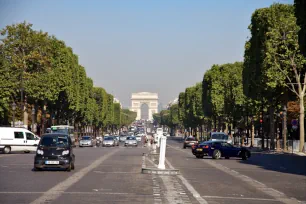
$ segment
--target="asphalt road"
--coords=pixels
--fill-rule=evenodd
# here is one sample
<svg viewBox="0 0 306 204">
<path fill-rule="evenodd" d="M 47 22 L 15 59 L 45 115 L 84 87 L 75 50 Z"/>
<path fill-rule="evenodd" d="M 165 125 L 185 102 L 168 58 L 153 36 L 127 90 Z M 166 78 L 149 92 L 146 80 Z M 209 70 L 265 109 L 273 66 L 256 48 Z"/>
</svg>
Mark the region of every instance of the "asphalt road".
<svg viewBox="0 0 306 204">
<path fill-rule="evenodd" d="M 305 162 L 305 158 L 291 156 L 254 154 L 251 159 L 246 162 L 234 159 L 227 160 L 197 159 L 191 154 L 190 149 L 182 149 L 182 143 L 176 139 L 167 139 L 167 167 L 180 169 L 180 176 L 169 176 L 141 174 L 142 153 L 148 152 L 148 148 L 140 146 L 127 148 L 122 146 L 106 148 L 75 148 L 76 162 L 74 171 L 68 172 L 55 170 L 36 172 L 32 171 L 34 154 L 16 153 L 6 155 L 0 154 L 0 204 L 13 203 L 133 203 L 146 203 L 150 204 L 165 203 L 233 203 L 237 204 L 254 203 L 299 203 L 296 199 L 300 201 L 306 201 L 306 167 L 296 162 Z"/>
</svg>

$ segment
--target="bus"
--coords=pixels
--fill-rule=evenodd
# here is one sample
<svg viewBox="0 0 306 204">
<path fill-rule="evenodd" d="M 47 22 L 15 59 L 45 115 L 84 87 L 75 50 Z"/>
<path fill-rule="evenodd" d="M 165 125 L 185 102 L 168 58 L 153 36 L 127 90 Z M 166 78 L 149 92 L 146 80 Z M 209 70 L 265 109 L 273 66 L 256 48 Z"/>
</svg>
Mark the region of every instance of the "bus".
<svg viewBox="0 0 306 204">
<path fill-rule="evenodd" d="M 69 135 L 73 143 L 74 146 L 75 144 L 74 128 L 74 126 L 64 125 L 58 125 L 56 126 L 51 126 L 51 133 L 60 133 Z"/>
</svg>

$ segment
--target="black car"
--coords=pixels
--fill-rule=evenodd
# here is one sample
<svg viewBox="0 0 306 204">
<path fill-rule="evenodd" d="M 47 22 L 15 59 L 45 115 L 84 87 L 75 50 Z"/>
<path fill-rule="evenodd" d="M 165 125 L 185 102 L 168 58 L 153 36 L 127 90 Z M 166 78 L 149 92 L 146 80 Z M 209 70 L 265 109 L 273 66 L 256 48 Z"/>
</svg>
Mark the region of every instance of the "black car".
<svg viewBox="0 0 306 204">
<path fill-rule="evenodd" d="M 69 135 L 63 134 L 58 134 L 52 133 L 54 134 L 44 134 L 41 138 L 37 148 L 36 155 L 34 161 L 34 170 L 40 170 L 46 168 L 62 168 L 67 170 L 68 171 L 74 170 L 75 156 L 73 153 L 73 147 L 71 139 Z"/>
<path fill-rule="evenodd" d="M 210 156 L 214 159 L 218 159 L 224 156 L 227 160 L 231 157 L 239 157 L 243 159 L 243 160 L 247 160 L 251 155 L 250 151 L 247 149 L 243 147 L 236 147 L 226 142 L 220 141 L 208 141 L 206 142 L 202 142 L 201 144 L 193 146 L 192 149 L 192 153 L 198 158 L 202 158 L 205 156 Z"/>
</svg>

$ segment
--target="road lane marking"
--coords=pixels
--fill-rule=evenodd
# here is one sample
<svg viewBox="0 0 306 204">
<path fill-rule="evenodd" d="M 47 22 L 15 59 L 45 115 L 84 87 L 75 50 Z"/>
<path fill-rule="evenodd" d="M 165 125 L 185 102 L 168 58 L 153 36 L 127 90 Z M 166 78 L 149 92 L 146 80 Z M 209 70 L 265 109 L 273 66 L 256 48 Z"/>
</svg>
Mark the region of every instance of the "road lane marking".
<svg viewBox="0 0 306 204">
<path fill-rule="evenodd" d="M 202 161 L 209 164 L 217 169 L 222 171 L 238 179 L 243 181 L 251 186 L 264 193 L 270 196 L 283 203 L 288 204 L 300 204 L 301 202 L 294 198 L 290 198 L 288 197 L 283 193 L 275 189 L 271 188 L 270 188 L 264 184 L 256 180 L 249 177 L 229 168 L 221 164 L 211 160 L 203 160 L 205 159 L 199 161 Z M 187 152 L 181 149 L 176 148 L 171 145 L 166 145 L 169 147 L 187 154 L 190 154 L 190 152 Z"/>
<path fill-rule="evenodd" d="M 274 199 L 257 198 L 245 197 L 231 197 L 215 196 L 201 196 L 205 198 L 217 199 L 232 200 L 247 200 L 262 201 L 272 201 L 279 202 L 278 200 Z"/>
<path fill-rule="evenodd" d="M 118 149 L 115 150 L 103 156 L 96 160 L 90 165 L 86 167 L 75 173 L 65 180 L 47 191 L 40 197 L 32 202 L 30 203 L 33 204 L 39 204 L 53 201 L 63 194 L 65 190 L 66 190 L 71 186 L 80 180 L 91 171 L 96 168 L 107 159 L 114 154 L 120 150 Z"/>
<path fill-rule="evenodd" d="M 181 175 L 177 175 L 177 176 L 182 182 L 185 186 L 190 192 L 197 201 L 201 204 L 208 204 L 208 203 L 205 199 L 200 196 L 200 195 L 186 179 Z M 166 159 L 165 160 L 166 164 L 172 169 L 174 169 L 174 168 L 170 162 Z"/>
</svg>

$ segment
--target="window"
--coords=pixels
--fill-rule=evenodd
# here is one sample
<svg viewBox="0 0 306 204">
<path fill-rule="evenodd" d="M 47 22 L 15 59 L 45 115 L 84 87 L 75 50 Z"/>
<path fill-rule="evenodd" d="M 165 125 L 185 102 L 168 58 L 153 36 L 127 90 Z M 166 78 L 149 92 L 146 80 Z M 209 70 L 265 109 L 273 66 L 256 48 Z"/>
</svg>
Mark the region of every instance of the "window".
<svg viewBox="0 0 306 204">
<path fill-rule="evenodd" d="M 14 132 L 15 139 L 24 139 L 24 135 L 23 132 Z"/>
<path fill-rule="evenodd" d="M 27 140 L 35 140 L 35 136 L 34 135 L 30 133 L 26 133 L 26 136 Z"/>
<path fill-rule="evenodd" d="M 224 147 L 233 147 L 231 144 L 227 143 L 222 143 L 220 144 Z"/>
</svg>

